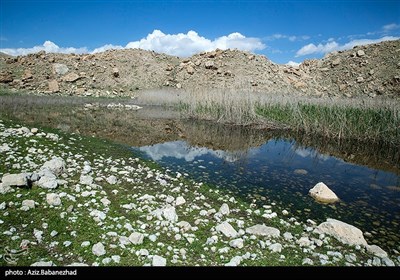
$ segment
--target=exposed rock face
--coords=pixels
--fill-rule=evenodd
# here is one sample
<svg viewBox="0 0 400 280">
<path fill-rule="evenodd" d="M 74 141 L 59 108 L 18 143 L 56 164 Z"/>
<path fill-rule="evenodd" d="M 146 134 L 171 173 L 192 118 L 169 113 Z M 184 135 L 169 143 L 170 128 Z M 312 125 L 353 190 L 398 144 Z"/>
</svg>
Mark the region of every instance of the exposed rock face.
<svg viewBox="0 0 400 280">
<path fill-rule="evenodd" d="M 322 233 L 327 234 L 332 236 L 342 243 L 350 245 L 360 245 L 367 246 L 367 242 L 364 238 L 362 231 L 356 227 L 343 222 L 338 220 L 328 218 L 326 222 L 321 223 L 315 230 L 318 233 Z"/>
<path fill-rule="evenodd" d="M 176 57 L 138 49 L 114 50 L 88 55 L 48 54 L 20 56 L 16 58 L 4 56 L 0 58 L 0 82 L 11 88 L 26 89 L 36 92 L 58 92 L 54 86 L 52 91 L 44 81 L 57 80 L 60 94 L 94 93 L 98 95 L 114 95 L 133 96 L 138 89 L 152 89 L 166 87 L 189 89 L 222 89 L 226 88 L 244 91 L 258 91 L 268 93 L 297 93 L 303 95 L 341 97 L 347 98 L 360 96 L 373 97 L 380 95 L 396 98 L 400 97 L 400 80 L 398 72 L 398 61 L 400 61 L 400 40 L 354 47 L 350 50 L 329 53 L 321 60 L 306 60 L 297 67 L 275 64 L 264 56 L 236 50 L 219 50 L 204 52 L 182 59 Z"/>
<path fill-rule="evenodd" d="M 327 186 L 322 182 L 317 183 L 312 189 L 309 190 L 309 194 L 316 200 L 323 203 L 333 203 L 339 201 L 339 199 L 335 193 Z"/>
</svg>

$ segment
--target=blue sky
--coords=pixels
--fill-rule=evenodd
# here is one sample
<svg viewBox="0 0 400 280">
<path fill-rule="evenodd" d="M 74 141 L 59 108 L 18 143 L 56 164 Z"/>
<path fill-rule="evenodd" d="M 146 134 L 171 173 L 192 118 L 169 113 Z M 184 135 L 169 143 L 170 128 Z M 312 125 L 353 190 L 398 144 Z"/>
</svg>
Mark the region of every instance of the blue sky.
<svg viewBox="0 0 400 280">
<path fill-rule="evenodd" d="M 263 54 L 276 63 L 299 62 L 309 58 L 321 58 L 327 52 L 348 49 L 356 45 L 400 38 L 400 0 L 344 1 L 269 1 L 265 0 L 239 1 L 141 1 L 105 0 L 101 1 L 79 0 L 66 1 L 32 0 L 0 0 L 0 51 L 15 55 L 28 53 L 41 50 L 56 52 L 95 52 L 113 48 L 139 47 L 181 56 L 187 56 L 200 51 L 216 48 L 237 48 Z"/>
</svg>

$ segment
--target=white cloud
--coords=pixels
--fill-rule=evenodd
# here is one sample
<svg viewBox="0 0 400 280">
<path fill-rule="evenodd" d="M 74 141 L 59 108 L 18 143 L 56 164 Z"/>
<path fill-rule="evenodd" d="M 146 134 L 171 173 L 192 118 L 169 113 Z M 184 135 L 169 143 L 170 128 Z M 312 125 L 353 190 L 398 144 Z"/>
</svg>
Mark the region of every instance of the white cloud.
<svg viewBox="0 0 400 280">
<path fill-rule="evenodd" d="M 94 49 L 93 51 L 89 51 L 86 47 L 82 48 L 66 48 L 60 47 L 50 41 L 46 41 L 43 45 L 30 48 L 8 48 L 0 49 L 0 51 L 10 55 L 24 55 L 38 52 L 43 50 L 50 53 L 97 53 L 112 49 L 139 48 L 182 57 L 186 57 L 204 51 L 209 51 L 217 49 L 227 49 L 229 48 L 250 51 L 262 50 L 267 47 L 259 38 L 247 37 L 237 32 L 211 40 L 198 35 L 196 31 L 190 31 L 186 34 L 182 33 L 174 34 L 165 34 L 159 30 L 155 30 L 139 41 L 129 42 L 125 47 L 117 45 L 108 44 Z"/>
<path fill-rule="evenodd" d="M 228 162 L 236 162 L 239 158 L 235 152 L 231 153 L 220 150 L 213 150 L 203 147 L 196 147 L 188 145 L 185 141 L 172 141 L 172 142 L 168 142 L 156 144 L 151 146 L 144 146 L 139 148 L 139 150 L 146 153 L 151 159 L 155 161 L 159 161 L 167 157 L 172 157 L 178 159 L 183 159 L 188 162 L 194 161 L 195 159 L 204 155 L 210 155 L 215 157 L 220 158 Z"/>
<path fill-rule="evenodd" d="M 221 49 L 236 48 L 241 50 L 250 51 L 261 50 L 266 47 L 259 38 L 248 38 L 239 33 L 232 33 L 227 36 L 223 36 L 212 40 L 199 36 L 197 32 L 193 31 L 190 31 L 186 34 L 182 33 L 174 34 L 165 34 L 159 30 L 154 30 L 152 33 L 147 35 L 147 37 L 137 41 L 131 42 L 126 45 L 126 48 L 139 48 L 177 56 L 186 57 L 204 51 L 210 51 L 217 48 Z"/>
<path fill-rule="evenodd" d="M 353 40 L 345 44 L 341 45 L 334 41 L 331 41 L 325 44 L 319 44 L 317 45 L 313 44 L 309 44 L 304 46 L 296 52 L 296 57 L 303 56 L 311 54 L 325 54 L 329 52 L 335 51 L 346 50 L 350 49 L 356 46 L 371 44 L 378 43 L 385 41 L 397 40 L 400 39 L 399 37 L 389 36 L 385 36 L 377 39 L 359 39 Z"/>
<path fill-rule="evenodd" d="M 317 53 L 325 53 L 333 51 L 338 49 L 339 48 L 339 44 L 334 41 L 333 42 L 329 42 L 325 44 L 317 44 L 319 45 L 312 44 L 312 43 L 302 47 L 301 49 L 296 52 L 296 57 L 301 56 Z"/>
<path fill-rule="evenodd" d="M 124 47 L 117 45 L 107 44 L 105 45 L 104 45 L 98 48 L 96 48 L 90 53 L 97 53 L 106 51 L 112 49 L 124 49 Z"/>
<path fill-rule="evenodd" d="M 5 54 L 16 56 L 21 55 L 25 55 L 33 53 L 36 53 L 40 51 L 45 51 L 49 53 L 86 53 L 88 52 L 87 48 L 80 48 L 66 47 L 68 48 L 61 47 L 50 41 L 45 41 L 43 45 L 39 46 L 35 46 L 31 48 L 18 48 L 14 49 L 10 48 L 6 48 L 0 49 L 0 52 L 7 53 Z"/>
<path fill-rule="evenodd" d="M 294 62 L 295 61 L 290 61 L 286 63 L 286 65 L 294 67 L 299 67 L 300 63 Z"/>
<path fill-rule="evenodd" d="M 400 25 L 398 24 L 393 23 L 385 25 L 382 28 L 384 32 L 389 32 L 400 28 Z"/>
</svg>

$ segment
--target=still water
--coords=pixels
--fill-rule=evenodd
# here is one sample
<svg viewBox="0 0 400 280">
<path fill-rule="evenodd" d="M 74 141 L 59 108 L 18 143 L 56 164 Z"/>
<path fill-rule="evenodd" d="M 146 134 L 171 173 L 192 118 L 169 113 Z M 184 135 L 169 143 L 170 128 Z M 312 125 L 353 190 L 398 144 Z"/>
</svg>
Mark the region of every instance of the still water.
<svg viewBox="0 0 400 280">
<path fill-rule="evenodd" d="M 171 170 L 189 174 L 193 178 L 199 181 L 210 183 L 221 188 L 228 188 L 238 194 L 260 205 L 268 203 L 261 197 L 267 197 L 269 203 L 273 202 L 282 209 L 287 209 L 291 215 L 303 220 L 312 219 L 318 223 L 325 221 L 328 217 L 338 219 L 356 226 L 363 231 L 368 242 L 376 244 L 387 250 L 400 250 L 400 176 L 396 173 L 347 162 L 341 158 L 319 152 L 316 148 L 304 146 L 292 139 L 275 137 L 266 140 L 259 145 L 234 150 L 220 149 L 206 145 L 192 144 L 188 141 L 174 141 L 133 148 L 134 152 L 157 162 Z M 309 189 L 321 181 L 328 185 L 338 196 L 342 201 L 333 205 L 326 205 L 315 202 L 308 194 Z"/>
</svg>

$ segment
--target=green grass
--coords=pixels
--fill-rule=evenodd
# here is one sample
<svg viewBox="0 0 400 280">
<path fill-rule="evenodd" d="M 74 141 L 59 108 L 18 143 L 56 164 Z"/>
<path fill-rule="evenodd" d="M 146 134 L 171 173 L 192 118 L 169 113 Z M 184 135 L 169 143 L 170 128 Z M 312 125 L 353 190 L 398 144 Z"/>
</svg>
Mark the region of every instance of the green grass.
<svg viewBox="0 0 400 280">
<path fill-rule="evenodd" d="M 261 116 L 267 119 L 292 128 L 296 130 L 311 134 L 318 134 L 328 138 L 345 139 L 353 139 L 374 142 L 380 142 L 388 144 L 396 145 L 400 144 L 400 111 L 393 108 L 368 108 L 334 105 L 325 105 L 305 103 L 297 103 L 296 105 L 288 104 L 258 105 L 256 111 Z"/>
</svg>

